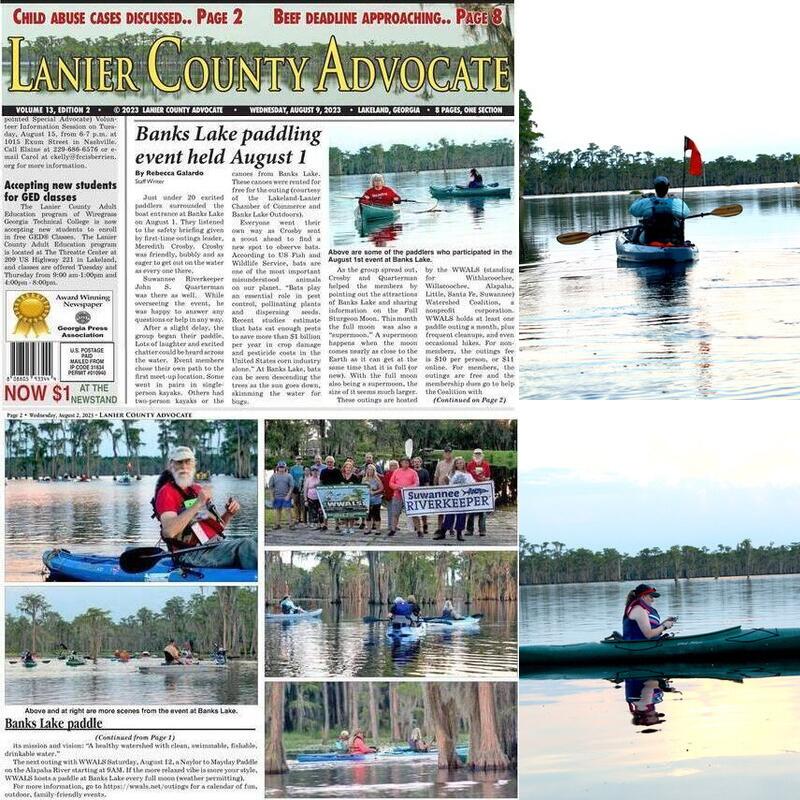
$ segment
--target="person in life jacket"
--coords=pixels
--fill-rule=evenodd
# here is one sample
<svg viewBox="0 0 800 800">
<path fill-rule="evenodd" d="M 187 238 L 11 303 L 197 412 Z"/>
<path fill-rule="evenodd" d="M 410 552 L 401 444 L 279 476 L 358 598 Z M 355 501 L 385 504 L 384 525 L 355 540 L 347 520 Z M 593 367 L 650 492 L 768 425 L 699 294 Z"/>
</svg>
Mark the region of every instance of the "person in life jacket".
<svg viewBox="0 0 800 800">
<path fill-rule="evenodd" d="M 414 609 L 414 604 L 398 596 L 390 608 L 390 621 L 393 627 L 401 627 L 416 624 Z"/>
<path fill-rule="evenodd" d="M 196 465 L 194 452 L 189 447 L 179 446 L 170 451 L 168 467 L 158 479 L 152 503 L 154 510 L 153 516 L 161 523 L 161 537 L 170 551 L 176 554 L 176 559 L 181 566 L 257 569 L 257 547 L 256 536 L 231 539 L 224 539 L 224 530 L 241 508 L 236 498 L 228 498 L 224 512 L 220 517 L 214 508 L 210 489 L 195 482 Z M 206 550 L 183 552 L 204 545 L 214 545 Z"/>
<path fill-rule="evenodd" d="M 366 190 L 359 200 L 359 204 L 367 205 L 390 206 L 401 202 L 401 197 L 392 188 L 385 185 L 383 175 L 377 173 L 372 176 L 370 188 Z"/>
<path fill-rule="evenodd" d="M 301 613 L 305 610 L 296 605 L 289 595 L 287 593 L 280 602 L 281 613 L 286 614 L 292 614 Z"/>
<path fill-rule="evenodd" d="M 678 617 L 668 617 L 662 622 L 658 612 L 653 605 L 653 600 L 660 596 L 654 587 L 644 583 L 639 585 L 628 594 L 622 622 L 623 630 L 623 639 L 633 641 L 657 638 L 661 636 L 674 625 Z"/>
<path fill-rule="evenodd" d="M 175 639 L 170 639 L 168 643 L 163 649 L 164 661 L 167 664 L 183 664 L 184 662 L 182 659 L 181 654 L 177 646 Z"/>
<path fill-rule="evenodd" d="M 359 729 L 355 733 L 349 748 L 349 752 L 353 754 L 368 754 L 377 752 L 377 748 L 369 746 L 366 744 L 363 731 Z"/>
<path fill-rule="evenodd" d="M 476 189 L 483 188 L 483 179 L 481 174 L 475 168 L 471 168 L 469 173 L 470 177 L 470 180 L 467 187 L 469 189 Z"/>
<path fill-rule="evenodd" d="M 631 235 L 631 241 L 642 244 L 684 244 L 683 221 L 690 213 L 688 206 L 679 198 L 667 196 L 670 186 L 668 178 L 659 175 L 654 181 L 655 196 L 649 195 L 636 200 L 629 208 L 629 212 L 640 220 L 640 227 Z"/>
</svg>

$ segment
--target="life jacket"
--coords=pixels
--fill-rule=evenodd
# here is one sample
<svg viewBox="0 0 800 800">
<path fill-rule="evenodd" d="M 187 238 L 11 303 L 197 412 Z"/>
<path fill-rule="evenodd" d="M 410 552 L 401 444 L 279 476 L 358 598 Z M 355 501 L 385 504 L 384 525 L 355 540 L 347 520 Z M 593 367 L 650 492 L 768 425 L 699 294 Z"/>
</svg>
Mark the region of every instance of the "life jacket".
<svg viewBox="0 0 800 800">
<path fill-rule="evenodd" d="M 682 240 L 682 220 L 674 215 L 670 198 L 657 198 L 651 198 L 651 207 L 650 214 L 641 220 L 643 228 L 643 239 L 645 244 L 658 243 L 675 243 Z"/>
<path fill-rule="evenodd" d="M 164 538 L 162 533 L 161 537 L 170 553 L 206 543 L 210 538 L 199 523 L 196 519 L 180 532 L 177 537 L 169 539 Z M 168 484 L 172 486 L 184 500 L 184 505 L 188 501 L 196 499 L 197 494 L 192 487 L 185 489 L 177 484 L 170 470 L 164 470 L 157 480 L 154 494 L 150 501 L 153 511 L 150 517 L 160 521 L 160 515 L 156 509 L 157 497 L 162 488 Z M 221 531 L 216 534 L 221 537 Z"/>
<path fill-rule="evenodd" d="M 286 599 L 280 602 L 280 607 L 283 614 L 292 614 L 294 607 L 293 601 Z"/>
<path fill-rule="evenodd" d="M 394 603 L 389 612 L 392 614 L 392 624 L 395 626 L 402 626 L 411 624 L 414 613 L 414 606 L 406 601 L 399 603 Z"/>
<path fill-rule="evenodd" d="M 639 626 L 635 620 L 629 619 L 628 615 L 634 607 L 638 606 L 642 608 L 647 612 L 651 628 L 652 629 L 662 625 L 658 611 L 654 608 L 648 605 L 640 598 L 636 598 L 627 605 L 624 612 L 622 624 L 623 630 L 623 639 L 629 641 L 642 640 L 646 639 Z"/>
</svg>

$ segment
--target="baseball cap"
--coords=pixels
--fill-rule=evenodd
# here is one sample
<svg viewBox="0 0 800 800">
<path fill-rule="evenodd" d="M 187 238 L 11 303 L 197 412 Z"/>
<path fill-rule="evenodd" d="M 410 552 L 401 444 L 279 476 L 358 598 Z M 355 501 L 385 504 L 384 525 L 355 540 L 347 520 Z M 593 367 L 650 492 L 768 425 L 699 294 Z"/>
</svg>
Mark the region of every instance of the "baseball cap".
<svg viewBox="0 0 800 800">
<path fill-rule="evenodd" d="M 169 461 L 173 461 L 175 462 L 189 459 L 194 460 L 195 458 L 195 453 L 191 448 L 184 446 L 176 446 L 169 452 Z"/>
</svg>

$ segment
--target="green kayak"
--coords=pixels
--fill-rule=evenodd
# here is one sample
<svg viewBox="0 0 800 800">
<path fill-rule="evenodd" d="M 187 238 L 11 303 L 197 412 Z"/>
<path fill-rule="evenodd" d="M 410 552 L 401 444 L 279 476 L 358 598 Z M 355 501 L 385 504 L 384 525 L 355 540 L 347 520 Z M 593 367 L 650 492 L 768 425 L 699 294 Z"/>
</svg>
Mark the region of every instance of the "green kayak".
<svg viewBox="0 0 800 800">
<path fill-rule="evenodd" d="M 66 666 L 73 667 L 81 666 L 86 664 L 86 660 L 79 658 L 75 658 L 71 657 L 66 660 Z"/>
<path fill-rule="evenodd" d="M 359 204 L 355 210 L 356 219 L 363 224 L 368 224 L 395 221 L 399 216 L 399 210 L 394 206 Z"/>
<path fill-rule="evenodd" d="M 438 199 L 482 197 L 510 198 L 511 187 L 485 186 L 479 189 L 469 189 L 465 187 L 457 186 L 429 186 L 430 193 L 433 197 Z"/>
<path fill-rule="evenodd" d="M 520 647 L 520 664 L 525 667 L 564 666 L 576 666 L 594 664 L 610 664 L 655 663 L 697 661 L 729 661 L 755 659 L 764 660 L 787 658 L 800 658 L 800 628 L 761 628 L 745 629 L 737 626 L 719 631 L 696 635 L 667 637 L 649 640 L 633 641 L 615 640 L 555 646 L 531 645 Z"/>
</svg>

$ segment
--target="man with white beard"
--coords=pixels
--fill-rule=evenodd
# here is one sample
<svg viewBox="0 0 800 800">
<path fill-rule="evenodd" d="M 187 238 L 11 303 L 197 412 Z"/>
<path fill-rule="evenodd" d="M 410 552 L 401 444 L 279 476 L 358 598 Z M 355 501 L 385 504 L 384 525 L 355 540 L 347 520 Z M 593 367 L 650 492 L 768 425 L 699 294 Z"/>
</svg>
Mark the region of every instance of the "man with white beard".
<svg viewBox="0 0 800 800">
<path fill-rule="evenodd" d="M 213 507 L 211 490 L 195 482 L 196 465 L 194 452 L 189 447 L 178 446 L 171 451 L 167 470 L 159 477 L 153 502 L 155 516 L 161 522 L 161 537 L 170 551 L 178 554 L 178 563 L 185 566 L 257 569 L 257 537 L 224 538 L 224 530 L 241 508 L 236 498 L 230 498 L 221 517 Z M 184 550 L 205 545 L 214 545 L 208 549 L 179 554 Z"/>
</svg>

